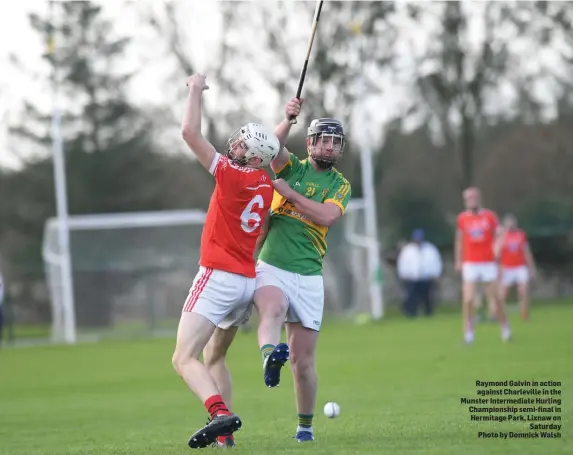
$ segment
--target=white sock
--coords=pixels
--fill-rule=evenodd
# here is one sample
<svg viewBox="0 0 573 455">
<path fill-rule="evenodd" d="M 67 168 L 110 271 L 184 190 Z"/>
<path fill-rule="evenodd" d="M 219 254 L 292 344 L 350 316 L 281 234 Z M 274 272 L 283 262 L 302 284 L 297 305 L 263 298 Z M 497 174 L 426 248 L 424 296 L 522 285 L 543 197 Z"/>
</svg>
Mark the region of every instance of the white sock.
<svg viewBox="0 0 573 455">
<path fill-rule="evenodd" d="M 474 333 L 471 331 L 466 331 L 464 336 L 465 342 L 470 343 L 474 341 Z"/>
<path fill-rule="evenodd" d="M 297 433 L 302 431 L 304 432 L 308 432 L 312 433 L 313 432 L 312 427 L 309 428 L 305 427 L 297 426 Z"/>
<path fill-rule="evenodd" d="M 511 336 L 511 331 L 509 327 L 510 326 L 506 326 L 502 328 L 502 339 L 505 340 L 509 339 Z"/>
</svg>

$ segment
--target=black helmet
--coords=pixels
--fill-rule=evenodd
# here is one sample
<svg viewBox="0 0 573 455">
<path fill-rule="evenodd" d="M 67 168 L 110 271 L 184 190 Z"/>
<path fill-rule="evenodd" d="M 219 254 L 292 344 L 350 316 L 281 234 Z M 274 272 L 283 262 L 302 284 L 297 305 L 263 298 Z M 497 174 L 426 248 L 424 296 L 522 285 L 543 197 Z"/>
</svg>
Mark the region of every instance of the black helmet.
<svg viewBox="0 0 573 455">
<path fill-rule="evenodd" d="M 321 118 L 312 120 L 308 130 L 307 136 L 310 137 L 315 135 L 324 133 L 328 134 L 337 135 L 344 138 L 344 134 L 343 129 L 341 122 L 335 119 L 327 118 Z"/>
<path fill-rule="evenodd" d="M 345 136 L 341 122 L 335 119 L 328 118 L 313 119 L 308 129 L 307 136 L 307 146 L 309 157 L 310 155 L 320 168 L 325 169 L 329 169 L 340 159 L 345 143 Z M 335 137 L 340 139 L 340 152 L 331 158 L 313 156 L 314 152 L 314 146 L 316 145 L 318 138 L 330 138 L 334 141 Z"/>
</svg>

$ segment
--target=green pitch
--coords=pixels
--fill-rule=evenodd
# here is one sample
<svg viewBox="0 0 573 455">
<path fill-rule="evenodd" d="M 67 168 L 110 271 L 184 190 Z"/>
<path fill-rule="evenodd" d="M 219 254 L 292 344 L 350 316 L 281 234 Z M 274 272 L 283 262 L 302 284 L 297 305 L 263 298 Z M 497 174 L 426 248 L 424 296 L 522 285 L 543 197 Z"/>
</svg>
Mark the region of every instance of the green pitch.
<svg viewBox="0 0 573 455">
<path fill-rule="evenodd" d="M 321 335 L 318 354 L 319 392 L 315 429 L 317 441 L 309 445 L 297 444 L 292 438 L 296 425 L 291 374 L 285 368 L 281 388 L 267 389 L 263 384 L 261 361 L 254 333 L 240 334 L 229 358 L 235 389 L 234 409 L 243 418 L 244 428 L 237 433 L 237 454 L 289 454 L 293 453 L 332 454 L 446 455 L 573 454 L 572 326 L 573 305 L 537 305 L 530 323 L 523 323 L 513 314 L 514 342 L 502 345 L 496 324 L 478 325 L 476 343 L 469 347 L 461 345 L 460 322 L 457 315 L 441 315 L 431 319 L 405 320 L 393 317 L 379 324 L 354 325 L 338 323 L 327 324 Z M 0 350 L 0 455 L 126 454 L 143 455 L 187 454 L 192 450 L 185 445 L 189 434 L 206 422 L 206 413 L 173 371 L 170 362 L 173 344 L 170 339 L 132 342 L 113 341 L 68 347 L 40 347 Z M 476 380 L 486 381 L 521 380 L 550 380 L 562 382 L 561 439 L 512 440 L 478 439 L 478 431 L 526 431 L 526 423 L 471 422 L 468 406 L 460 403 L 461 397 L 476 397 Z M 337 401 L 343 410 L 339 419 L 329 420 L 322 415 L 322 405 L 328 401 Z"/>
</svg>

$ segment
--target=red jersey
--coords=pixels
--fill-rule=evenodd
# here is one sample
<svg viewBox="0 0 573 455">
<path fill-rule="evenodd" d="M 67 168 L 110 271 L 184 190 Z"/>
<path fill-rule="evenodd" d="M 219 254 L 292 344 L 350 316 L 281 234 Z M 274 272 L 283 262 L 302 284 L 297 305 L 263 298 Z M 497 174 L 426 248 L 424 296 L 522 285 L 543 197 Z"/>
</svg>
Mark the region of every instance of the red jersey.
<svg viewBox="0 0 573 455">
<path fill-rule="evenodd" d="M 495 261 L 494 247 L 494 243 L 498 225 L 498 220 L 496 215 L 493 211 L 482 209 L 476 213 L 469 211 L 465 211 L 459 214 L 457 221 L 457 229 L 461 232 L 462 238 L 462 262 L 482 263 Z"/>
<path fill-rule="evenodd" d="M 264 218 L 270 207 L 274 191 L 271 179 L 263 169 L 254 169 L 237 165 L 224 156 L 217 154 L 209 171 L 215 176 L 216 186 L 211 198 L 201 239 L 200 265 L 206 267 L 246 276 L 252 279 L 256 277 L 255 268 L 254 251 Z"/>
<path fill-rule="evenodd" d="M 525 252 L 527 244 L 527 235 L 520 229 L 517 229 L 508 231 L 503 234 L 503 241 L 501 249 L 501 265 L 504 267 L 517 267 L 526 265 L 526 259 Z"/>
</svg>

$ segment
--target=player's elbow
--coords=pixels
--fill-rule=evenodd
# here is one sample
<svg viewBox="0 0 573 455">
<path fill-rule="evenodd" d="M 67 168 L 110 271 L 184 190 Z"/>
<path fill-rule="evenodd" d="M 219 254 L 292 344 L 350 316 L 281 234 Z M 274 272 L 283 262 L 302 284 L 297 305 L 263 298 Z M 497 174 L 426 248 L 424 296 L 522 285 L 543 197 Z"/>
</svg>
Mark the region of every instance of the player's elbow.
<svg viewBox="0 0 573 455">
<path fill-rule="evenodd" d="M 332 213 L 328 213 L 323 216 L 321 222 L 322 220 L 321 224 L 326 227 L 330 227 L 334 225 L 338 220 L 341 216 L 338 214 Z"/>
<path fill-rule="evenodd" d="M 324 226 L 329 227 L 333 226 L 338 220 L 342 217 L 343 213 L 342 209 L 337 205 L 330 203 L 324 204 L 325 209 L 323 214 L 324 218 Z"/>
</svg>

